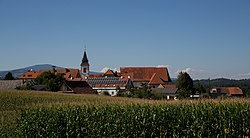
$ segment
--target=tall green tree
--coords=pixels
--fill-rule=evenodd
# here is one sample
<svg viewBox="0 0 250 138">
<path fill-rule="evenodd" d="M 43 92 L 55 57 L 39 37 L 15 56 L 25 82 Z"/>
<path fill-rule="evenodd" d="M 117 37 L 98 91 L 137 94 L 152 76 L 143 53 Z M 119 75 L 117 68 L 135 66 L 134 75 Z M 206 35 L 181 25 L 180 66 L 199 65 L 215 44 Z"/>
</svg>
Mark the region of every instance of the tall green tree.
<svg viewBox="0 0 250 138">
<path fill-rule="evenodd" d="M 182 73 L 184 72 L 180 72 L 178 76 L 177 83 L 177 89 L 178 87 L 177 93 L 177 97 L 178 99 L 182 99 L 185 98 L 190 97 L 190 95 L 194 93 L 193 86 L 193 81 L 189 74 L 186 72 Z"/>
<path fill-rule="evenodd" d="M 60 88 L 62 85 L 65 79 L 62 74 L 56 74 L 49 72 L 45 72 L 43 73 L 35 79 L 36 84 L 40 85 L 44 85 L 46 86 L 46 90 L 55 92 L 60 90 Z"/>
<path fill-rule="evenodd" d="M 14 80 L 14 78 L 11 72 L 8 72 L 5 76 L 4 80 Z"/>
<path fill-rule="evenodd" d="M 200 82 L 199 80 L 194 86 L 195 93 L 202 94 L 202 93 L 206 93 L 206 89 L 204 87 Z"/>
</svg>

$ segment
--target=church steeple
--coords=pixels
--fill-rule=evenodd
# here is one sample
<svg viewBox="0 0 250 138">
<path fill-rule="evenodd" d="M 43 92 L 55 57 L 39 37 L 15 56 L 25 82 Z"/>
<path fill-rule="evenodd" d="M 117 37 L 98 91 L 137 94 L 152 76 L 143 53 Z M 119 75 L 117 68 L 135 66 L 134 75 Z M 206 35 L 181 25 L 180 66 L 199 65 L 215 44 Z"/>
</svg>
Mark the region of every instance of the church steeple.
<svg viewBox="0 0 250 138">
<path fill-rule="evenodd" d="M 86 45 L 84 49 L 84 54 L 82 60 L 81 66 L 87 66 L 85 65 L 89 66 L 88 60 L 86 52 Z"/>
<path fill-rule="evenodd" d="M 87 78 L 89 75 L 89 65 L 90 67 L 88 60 L 86 50 L 86 45 L 84 49 L 84 54 L 82 60 L 82 62 L 80 66 L 81 70 L 81 74 L 82 78 Z"/>
</svg>

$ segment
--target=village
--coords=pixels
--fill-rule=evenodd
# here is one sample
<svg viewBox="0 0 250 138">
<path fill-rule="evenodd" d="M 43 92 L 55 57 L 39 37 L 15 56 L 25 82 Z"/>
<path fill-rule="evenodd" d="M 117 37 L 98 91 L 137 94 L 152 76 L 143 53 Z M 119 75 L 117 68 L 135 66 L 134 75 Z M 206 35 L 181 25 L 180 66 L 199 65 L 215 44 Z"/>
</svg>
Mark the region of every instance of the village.
<svg viewBox="0 0 250 138">
<path fill-rule="evenodd" d="M 45 72 L 50 72 L 56 74 L 62 74 L 65 80 L 61 86 L 59 91 L 65 93 L 88 94 L 94 94 L 114 96 L 130 96 L 134 94 L 132 90 L 136 90 L 143 89 L 143 94 L 137 94 L 134 98 L 151 98 L 147 95 L 154 95 L 152 99 L 177 99 L 177 93 L 178 89 L 177 84 L 172 82 L 169 72 L 167 67 L 120 67 L 120 71 L 114 71 L 110 69 L 103 73 L 97 73 L 91 74 L 89 61 L 87 55 L 86 49 L 85 47 L 80 68 L 81 69 L 57 69 L 54 67 L 50 70 L 42 70 L 36 71 L 32 69 L 24 73 L 15 80 L 10 81 L 6 80 L 0 81 L 0 89 L 15 89 L 22 86 L 31 85 L 33 90 L 40 90 L 38 91 L 46 90 L 46 85 L 39 85 L 35 83 L 35 79 L 39 76 Z M 209 94 L 205 94 L 205 92 L 201 90 L 197 90 L 185 97 L 194 98 L 209 98 L 226 97 L 243 97 L 243 91 L 238 87 L 213 87 L 209 92 Z"/>
</svg>

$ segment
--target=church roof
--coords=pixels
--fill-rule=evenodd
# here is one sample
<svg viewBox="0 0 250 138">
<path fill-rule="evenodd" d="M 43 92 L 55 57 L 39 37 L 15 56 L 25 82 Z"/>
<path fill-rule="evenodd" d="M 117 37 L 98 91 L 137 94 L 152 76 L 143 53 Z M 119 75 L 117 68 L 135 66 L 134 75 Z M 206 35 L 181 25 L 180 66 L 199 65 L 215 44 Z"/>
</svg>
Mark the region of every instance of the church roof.
<svg viewBox="0 0 250 138">
<path fill-rule="evenodd" d="M 84 54 L 82 60 L 81 66 L 89 66 L 87 55 L 87 54 L 85 49 Z"/>
</svg>

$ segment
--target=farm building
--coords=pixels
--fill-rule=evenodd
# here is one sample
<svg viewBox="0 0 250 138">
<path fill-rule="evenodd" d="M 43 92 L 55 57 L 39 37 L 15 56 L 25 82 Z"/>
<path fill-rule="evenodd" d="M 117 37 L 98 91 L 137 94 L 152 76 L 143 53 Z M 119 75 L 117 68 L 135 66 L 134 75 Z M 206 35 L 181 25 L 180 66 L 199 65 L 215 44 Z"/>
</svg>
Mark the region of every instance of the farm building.
<svg viewBox="0 0 250 138">
<path fill-rule="evenodd" d="M 212 98 L 215 98 L 223 96 L 224 97 L 239 97 L 243 96 L 243 94 L 242 90 L 238 87 L 218 87 L 211 89 L 210 94 Z"/>
</svg>

